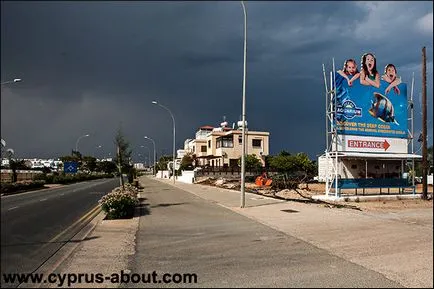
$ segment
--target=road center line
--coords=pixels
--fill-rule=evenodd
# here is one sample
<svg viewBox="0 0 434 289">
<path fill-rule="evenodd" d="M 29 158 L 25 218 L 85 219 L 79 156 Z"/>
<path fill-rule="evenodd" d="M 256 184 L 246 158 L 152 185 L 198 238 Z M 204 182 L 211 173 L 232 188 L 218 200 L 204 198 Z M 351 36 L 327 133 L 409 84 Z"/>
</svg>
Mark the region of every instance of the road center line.
<svg viewBox="0 0 434 289">
<path fill-rule="evenodd" d="M 18 206 L 14 206 L 16 207 L 12 207 L 7 210 L 9 211 L 20 207 Z"/>
</svg>

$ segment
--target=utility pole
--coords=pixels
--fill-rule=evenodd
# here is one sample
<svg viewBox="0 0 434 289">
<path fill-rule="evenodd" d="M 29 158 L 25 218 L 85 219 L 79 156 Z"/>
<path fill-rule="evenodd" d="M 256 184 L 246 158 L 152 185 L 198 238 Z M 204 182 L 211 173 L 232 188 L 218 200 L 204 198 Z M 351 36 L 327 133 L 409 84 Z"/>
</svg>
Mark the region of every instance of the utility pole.
<svg viewBox="0 0 434 289">
<path fill-rule="evenodd" d="M 422 124 L 423 128 L 422 129 L 422 172 L 423 176 L 422 181 L 423 188 L 422 189 L 422 199 L 426 200 L 428 195 L 427 192 L 427 179 L 428 173 L 427 150 L 427 96 L 426 73 L 426 47 L 422 47 L 422 58 L 423 62 L 422 67 Z"/>
</svg>

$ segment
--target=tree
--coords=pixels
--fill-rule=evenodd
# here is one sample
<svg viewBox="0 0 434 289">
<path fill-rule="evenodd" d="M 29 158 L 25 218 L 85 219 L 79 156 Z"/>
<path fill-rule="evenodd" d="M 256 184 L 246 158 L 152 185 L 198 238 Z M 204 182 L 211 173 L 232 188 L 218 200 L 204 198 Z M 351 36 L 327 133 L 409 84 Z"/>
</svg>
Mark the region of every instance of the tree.
<svg viewBox="0 0 434 289">
<path fill-rule="evenodd" d="M 262 165 L 261 161 L 257 158 L 255 154 L 250 154 L 252 155 L 246 155 L 245 160 L 245 166 L 246 170 L 251 171 L 258 171 L 262 169 Z M 241 158 L 238 159 L 238 164 L 241 165 Z"/>
<path fill-rule="evenodd" d="M 97 165 L 96 164 L 96 158 L 91 156 L 84 156 L 83 159 L 83 169 L 87 169 L 92 172 L 96 170 Z"/>
<path fill-rule="evenodd" d="M 185 154 L 181 161 L 180 170 L 184 170 L 188 169 L 192 170 L 193 169 L 193 165 L 194 159 L 192 155 L 192 153 L 189 153 Z"/>
<path fill-rule="evenodd" d="M 117 155 L 115 159 L 116 164 L 118 165 L 118 169 L 120 174 L 120 182 L 123 188 L 124 188 L 124 182 L 122 176 L 123 173 L 127 173 L 130 174 L 131 172 L 132 165 L 130 161 L 131 161 L 131 157 L 132 151 L 130 148 L 130 144 L 129 143 L 125 138 L 122 131 L 121 127 L 120 126 L 115 137 L 115 143 L 117 150 Z"/>
<path fill-rule="evenodd" d="M 105 161 L 97 163 L 97 170 L 98 170 L 107 174 L 115 174 L 117 170 L 117 166 L 115 162 L 109 161 Z"/>
<path fill-rule="evenodd" d="M 173 160 L 173 157 L 171 156 L 161 156 L 157 164 L 156 163 L 157 170 L 168 170 L 167 166 L 168 162 Z"/>
<path fill-rule="evenodd" d="M 67 162 L 78 162 L 80 161 L 80 157 L 76 155 L 71 155 L 73 156 L 67 155 L 66 156 L 62 156 L 58 158 L 64 163 Z"/>
<path fill-rule="evenodd" d="M 17 180 L 17 170 L 25 170 L 30 168 L 25 164 L 25 160 L 19 160 L 10 158 L 9 161 L 9 166 L 12 171 L 12 181 L 14 184 Z"/>
<path fill-rule="evenodd" d="M 288 173 L 293 171 L 295 167 L 293 160 L 293 157 L 288 152 L 284 151 L 283 151 L 278 154 L 280 155 L 273 156 L 269 161 L 269 166 L 274 169 L 280 172 L 284 172 Z"/>
<path fill-rule="evenodd" d="M 82 155 L 79 151 L 72 150 L 71 156 L 74 158 L 79 160 L 82 159 L 83 156 Z"/>
<path fill-rule="evenodd" d="M 298 153 L 295 157 L 294 155 L 295 168 L 300 171 L 304 173 L 305 180 L 306 180 L 307 188 L 308 190 L 308 181 L 313 178 L 316 174 L 317 168 L 315 162 L 311 161 L 307 155 L 308 154 L 302 153 Z"/>
<path fill-rule="evenodd" d="M 270 163 L 273 158 L 274 157 L 270 155 L 266 155 L 264 158 L 265 164 L 265 168 L 267 171 L 270 167 Z"/>
<path fill-rule="evenodd" d="M 317 169 L 315 162 L 310 160 L 306 153 L 299 153 L 295 155 L 292 155 L 283 150 L 279 155 L 272 157 L 269 161 L 270 166 L 278 171 L 293 174 L 298 173 L 298 174 L 302 173 L 308 180 L 315 175 Z"/>
<path fill-rule="evenodd" d="M 293 155 L 283 150 L 280 154 L 272 157 L 267 160 L 270 167 L 281 173 L 282 174 L 273 176 L 273 181 L 272 186 L 276 189 L 281 189 L 286 188 L 298 190 L 297 189 L 302 182 L 305 182 L 307 185 L 309 180 L 313 178 L 316 174 L 317 168 L 315 162 L 310 160 L 306 153 L 300 153 Z"/>
<path fill-rule="evenodd" d="M 59 171 L 63 171 L 64 167 L 64 163 L 63 162 L 59 162 L 61 163 L 58 163 L 57 170 Z"/>
</svg>

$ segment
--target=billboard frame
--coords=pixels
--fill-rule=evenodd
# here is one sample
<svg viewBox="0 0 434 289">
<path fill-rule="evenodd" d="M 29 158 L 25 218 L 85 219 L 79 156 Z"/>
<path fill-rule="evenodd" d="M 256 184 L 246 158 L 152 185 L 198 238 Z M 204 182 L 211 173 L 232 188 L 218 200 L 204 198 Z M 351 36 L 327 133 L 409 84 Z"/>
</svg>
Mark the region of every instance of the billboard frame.
<svg viewBox="0 0 434 289">
<path fill-rule="evenodd" d="M 337 97 L 335 97 L 336 93 L 336 76 L 335 59 L 332 57 L 332 69 L 330 72 L 330 78 L 327 80 L 326 70 L 324 62 L 322 65 L 325 89 L 325 104 L 326 112 L 325 117 L 326 139 L 326 148 L 325 150 L 326 164 L 332 164 L 331 168 L 327 165 L 326 170 L 326 197 L 330 197 L 333 189 L 335 198 L 340 197 L 340 190 L 338 187 L 339 169 L 338 150 L 338 131 L 336 126 L 337 122 L 336 115 L 337 117 Z M 408 133 L 407 140 L 407 145 L 411 143 L 411 154 L 414 154 L 414 105 L 413 101 L 414 83 L 414 73 L 413 71 L 411 86 L 410 100 L 407 96 L 407 120 L 410 124 L 407 128 Z M 415 162 L 413 157 L 411 163 L 413 172 L 412 177 L 413 195 L 415 192 Z M 330 84 L 330 90 L 327 85 L 329 80 Z M 410 109 L 410 115 L 408 118 L 408 112 Z M 329 169 L 331 169 L 331 174 L 329 174 Z"/>
</svg>

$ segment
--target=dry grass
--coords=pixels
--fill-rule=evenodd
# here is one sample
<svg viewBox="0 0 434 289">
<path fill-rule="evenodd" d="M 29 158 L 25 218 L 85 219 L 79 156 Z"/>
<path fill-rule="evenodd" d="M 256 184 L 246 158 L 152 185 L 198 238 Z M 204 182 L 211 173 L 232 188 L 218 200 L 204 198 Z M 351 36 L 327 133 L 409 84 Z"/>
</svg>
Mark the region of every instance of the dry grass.
<svg viewBox="0 0 434 289">
<path fill-rule="evenodd" d="M 395 193 L 396 199 L 393 200 L 357 201 L 338 202 L 334 203 L 338 208 L 341 205 L 366 211 L 391 211 L 411 209 L 422 208 L 433 208 L 433 200 L 409 199 L 399 199 L 398 190 L 396 189 L 390 189 L 391 194 Z M 246 189 L 270 197 L 277 197 L 283 199 L 298 201 L 312 201 L 312 196 L 317 195 L 325 194 L 325 184 L 321 183 L 305 184 L 301 184 L 297 190 L 291 190 L 287 189 L 276 192 L 266 187 L 259 187 L 252 183 L 246 183 Z M 235 181 L 226 182 L 221 179 L 216 183 L 216 180 L 207 180 L 201 183 L 203 184 L 227 188 L 237 190 L 241 189 L 240 188 L 239 182 Z M 365 193 L 370 195 L 379 194 L 379 189 L 365 189 Z M 422 192 L 422 185 L 418 183 L 416 190 L 417 194 Z M 428 186 L 428 192 L 432 194 L 433 190 L 432 186 Z M 347 193 L 354 195 L 354 189 Z M 383 189 L 383 194 L 387 194 L 387 189 Z M 359 196 L 363 192 L 359 189 Z"/>
<path fill-rule="evenodd" d="M 364 202 L 360 202 L 355 204 L 359 208 L 366 211 L 395 211 L 413 209 L 429 208 L 433 209 L 433 200 L 411 199 L 406 199 L 404 200 L 384 200 Z"/>
</svg>

